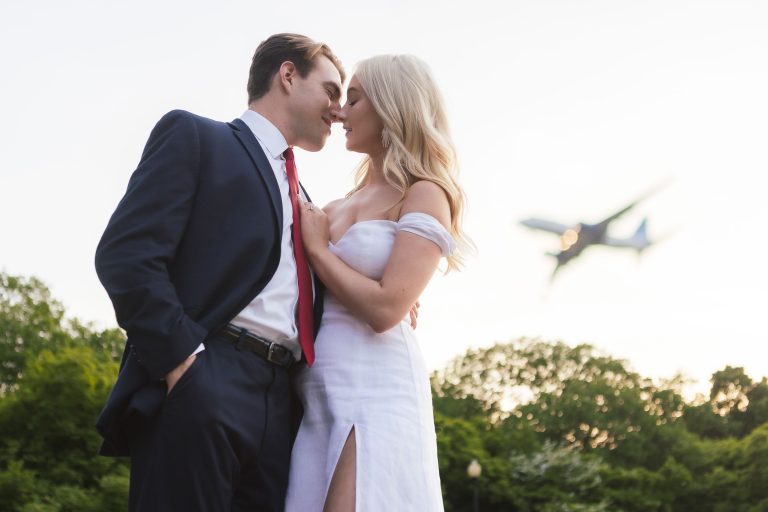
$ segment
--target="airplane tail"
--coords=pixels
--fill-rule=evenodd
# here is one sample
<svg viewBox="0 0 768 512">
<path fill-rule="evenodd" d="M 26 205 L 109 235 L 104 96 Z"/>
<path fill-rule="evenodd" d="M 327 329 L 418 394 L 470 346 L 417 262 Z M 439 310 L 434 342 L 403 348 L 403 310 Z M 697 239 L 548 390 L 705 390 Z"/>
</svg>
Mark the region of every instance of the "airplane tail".
<svg viewBox="0 0 768 512">
<path fill-rule="evenodd" d="M 635 250 L 639 253 L 641 253 L 652 244 L 647 235 L 647 219 L 643 219 L 643 220 L 633 235 L 628 238 L 624 238 L 620 239 L 606 236 L 601 243 L 609 246 L 630 248 Z"/>
<path fill-rule="evenodd" d="M 647 218 L 644 218 L 639 226 L 635 232 L 629 240 L 632 247 L 636 249 L 638 253 L 642 253 L 645 249 L 651 245 L 651 243 L 647 235 Z"/>
</svg>

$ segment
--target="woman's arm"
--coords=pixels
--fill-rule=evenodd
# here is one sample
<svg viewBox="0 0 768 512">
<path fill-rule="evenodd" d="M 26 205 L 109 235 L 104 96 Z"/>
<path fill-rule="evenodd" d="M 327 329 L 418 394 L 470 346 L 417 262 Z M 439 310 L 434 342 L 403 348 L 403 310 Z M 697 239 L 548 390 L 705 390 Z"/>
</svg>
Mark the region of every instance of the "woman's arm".
<svg viewBox="0 0 768 512">
<path fill-rule="evenodd" d="M 404 231 L 398 232 L 390 258 L 380 281 L 373 280 L 357 272 L 332 253 L 328 247 L 329 233 L 327 216 L 315 208 L 310 211 L 305 203 L 301 209 L 302 237 L 312 268 L 331 293 L 356 316 L 366 322 L 375 332 L 383 332 L 393 327 L 404 318 L 425 288 L 437 267 L 441 256 L 441 249 L 433 242 L 420 236 Z M 411 187 L 401 209 L 401 216 L 413 212 L 421 212 L 433 216 L 447 229 L 450 225 L 450 209 L 446 195 L 438 185 L 422 180 Z"/>
</svg>

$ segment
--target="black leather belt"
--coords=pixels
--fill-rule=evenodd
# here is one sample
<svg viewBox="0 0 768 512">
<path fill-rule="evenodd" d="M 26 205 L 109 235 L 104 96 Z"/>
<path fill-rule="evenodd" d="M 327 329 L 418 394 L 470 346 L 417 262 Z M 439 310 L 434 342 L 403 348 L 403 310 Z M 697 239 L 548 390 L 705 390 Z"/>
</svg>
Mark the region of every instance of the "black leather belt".
<svg viewBox="0 0 768 512">
<path fill-rule="evenodd" d="M 218 334 L 235 342 L 240 349 L 245 349 L 255 353 L 272 363 L 285 368 L 289 368 L 295 363 L 295 359 L 291 351 L 287 348 L 279 344 L 234 325 L 229 324 L 220 330 Z"/>
</svg>

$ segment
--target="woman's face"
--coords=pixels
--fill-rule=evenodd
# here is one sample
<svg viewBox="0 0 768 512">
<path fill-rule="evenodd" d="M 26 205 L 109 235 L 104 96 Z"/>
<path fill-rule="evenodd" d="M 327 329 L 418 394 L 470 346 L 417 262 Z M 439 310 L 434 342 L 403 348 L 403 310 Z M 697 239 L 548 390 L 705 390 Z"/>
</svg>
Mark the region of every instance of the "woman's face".
<svg viewBox="0 0 768 512">
<path fill-rule="evenodd" d="M 346 148 L 351 151 L 367 154 L 373 156 L 383 152 L 382 134 L 383 124 L 357 78 L 353 74 L 347 90 L 347 100 L 337 117 L 342 124 L 346 134 Z"/>
</svg>

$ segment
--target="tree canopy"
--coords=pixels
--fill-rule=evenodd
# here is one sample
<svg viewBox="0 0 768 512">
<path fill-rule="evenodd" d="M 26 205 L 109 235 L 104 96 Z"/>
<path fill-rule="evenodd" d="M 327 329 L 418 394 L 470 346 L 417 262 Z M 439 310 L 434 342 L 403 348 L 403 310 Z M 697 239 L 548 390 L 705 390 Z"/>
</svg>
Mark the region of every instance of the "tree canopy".
<svg viewBox="0 0 768 512">
<path fill-rule="evenodd" d="M 96 417 L 105 400 L 117 373 L 119 351 L 125 339 L 118 329 L 98 331 L 75 320 L 66 320 L 63 306 L 51 297 L 47 288 L 37 279 L 16 277 L 0 273 L 0 405 L 0 510 L 29 512 L 110 511 L 125 510 L 127 502 L 128 461 L 95 456 L 101 440 L 94 427 Z"/>
<path fill-rule="evenodd" d="M 481 510 L 564 511 L 746 511 L 768 510 L 768 454 L 764 451 L 768 425 L 765 378 L 756 383 L 739 368 L 728 367 L 712 374 L 710 395 L 689 403 L 682 396 L 683 379 L 679 376 L 657 383 L 632 371 L 626 362 L 602 353 L 588 344 L 571 347 L 563 343 L 522 338 L 465 353 L 432 375 L 433 396 L 440 447 L 441 476 L 448 510 L 468 510 L 471 505 L 466 465 L 474 457 L 482 463 Z"/>
<path fill-rule="evenodd" d="M 710 393 L 691 401 L 684 400 L 680 376 L 658 382 L 638 374 L 626 363 L 585 344 L 572 347 L 560 342 L 521 338 L 466 352 L 432 375 L 433 399 L 441 478 L 447 512 L 471 511 L 474 490 L 478 490 L 481 511 L 573 512 L 749 512 L 768 511 L 768 380 L 747 375 L 742 367 L 726 366 L 712 374 Z M 125 336 L 119 329 L 99 330 L 66 315 L 65 309 L 39 280 L 0 273 L 0 510 L 19 512 L 119 511 L 127 509 L 128 460 L 97 457 L 100 439 L 93 426 L 116 375 Z M 482 475 L 475 483 L 467 476 L 467 466 L 473 458 L 482 463 Z"/>
</svg>

